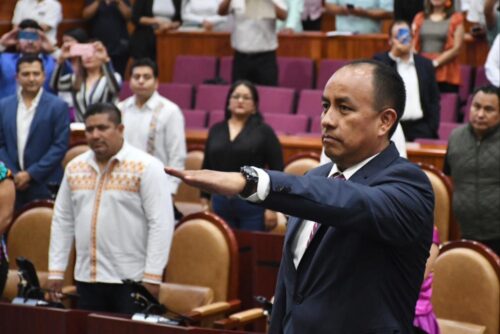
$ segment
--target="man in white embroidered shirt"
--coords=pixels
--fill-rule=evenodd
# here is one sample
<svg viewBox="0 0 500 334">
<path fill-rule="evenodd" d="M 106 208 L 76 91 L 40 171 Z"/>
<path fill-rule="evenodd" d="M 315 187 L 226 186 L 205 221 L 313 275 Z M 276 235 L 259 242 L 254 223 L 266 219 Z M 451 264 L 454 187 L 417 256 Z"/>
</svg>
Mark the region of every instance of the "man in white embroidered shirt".
<svg viewBox="0 0 500 334">
<path fill-rule="evenodd" d="M 89 310 L 131 314 L 140 310 L 130 297 L 130 288 L 121 281 L 125 279 L 140 281 L 154 296 L 158 296 L 159 286 L 169 253 L 174 223 L 169 185 L 163 174 L 163 164 L 157 159 L 128 144 L 123 138 L 123 126 L 119 109 L 112 104 L 100 103 L 90 106 L 85 116 L 86 136 L 91 150 L 79 156 L 70 162 L 66 169 L 64 178 L 56 200 L 52 224 L 49 257 L 49 287 L 52 291 L 51 298 L 57 300 L 62 287 L 62 280 L 67 264 L 73 237 L 76 241 L 76 262 L 74 275 L 79 296 L 78 307 Z"/>
<path fill-rule="evenodd" d="M 186 150 L 184 126 L 184 118 L 180 109 L 175 103 L 163 97 L 157 92 L 158 86 L 158 69 L 156 63 L 147 58 L 137 60 L 132 64 L 131 71 L 130 87 L 134 95 L 118 104 L 123 114 L 123 121 L 125 128 L 124 137 L 132 145 L 156 157 L 166 166 L 174 166 L 178 169 L 184 169 L 184 163 L 186 156 Z M 169 181 L 173 196 L 176 193 L 180 180 L 169 176 Z"/>
</svg>

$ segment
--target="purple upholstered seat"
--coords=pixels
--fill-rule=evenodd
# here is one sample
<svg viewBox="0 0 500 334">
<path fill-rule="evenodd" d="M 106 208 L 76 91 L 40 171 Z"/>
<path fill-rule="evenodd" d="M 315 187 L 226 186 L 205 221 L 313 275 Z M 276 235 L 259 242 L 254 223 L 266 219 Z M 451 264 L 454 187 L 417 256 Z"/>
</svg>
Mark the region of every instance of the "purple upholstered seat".
<svg viewBox="0 0 500 334">
<path fill-rule="evenodd" d="M 213 110 L 209 112 L 208 119 L 208 126 L 209 128 L 213 126 L 215 124 L 224 120 L 224 111 L 222 110 Z"/>
<path fill-rule="evenodd" d="M 129 97 L 133 95 L 133 93 L 130 88 L 130 84 L 129 81 L 124 81 L 121 87 L 120 93 L 119 96 L 119 100 L 122 101 Z"/>
<path fill-rule="evenodd" d="M 469 121 L 470 109 L 472 105 L 473 94 L 472 96 L 472 94 L 468 96 L 467 103 L 462 107 L 461 112 L 463 116 L 463 123 L 467 123 Z"/>
<path fill-rule="evenodd" d="M 472 67 L 469 65 L 460 65 L 460 69 L 461 81 L 459 88 L 459 95 L 460 101 L 461 103 L 465 103 L 471 91 L 472 85 Z"/>
<path fill-rule="evenodd" d="M 260 99 L 259 107 L 260 111 L 264 114 L 270 113 L 274 113 L 291 114 L 292 112 L 294 102 L 295 92 L 293 89 L 289 88 L 259 86 L 257 87 Z"/>
<path fill-rule="evenodd" d="M 452 131 L 459 126 L 463 125 L 462 123 L 448 122 L 441 122 L 439 126 L 438 135 L 440 140 L 445 140 L 447 141 Z"/>
<path fill-rule="evenodd" d="M 196 90 L 195 107 L 196 109 L 211 110 L 223 110 L 225 107 L 227 96 L 229 90 L 229 86 L 225 85 L 199 85 Z"/>
<path fill-rule="evenodd" d="M 333 73 L 341 67 L 350 62 L 346 60 L 323 59 L 320 63 L 318 72 L 316 80 L 316 88 L 322 90 Z"/>
<path fill-rule="evenodd" d="M 264 114 L 264 121 L 268 124 L 274 129 L 276 133 L 281 134 L 293 135 L 301 133 L 306 132 L 308 125 L 309 120 L 307 116 L 303 115 L 276 114 L 269 114 Z"/>
<path fill-rule="evenodd" d="M 322 111 L 322 107 L 321 105 L 323 90 L 303 90 L 299 92 L 299 97 L 297 109 L 297 114 L 301 115 L 305 115 L 313 117 L 320 115 Z"/>
<path fill-rule="evenodd" d="M 214 79 L 216 76 L 216 70 L 217 60 L 215 56 L 195 56 L 181 55 L 176 58 L 174 67 L 173 82 L 180 83 L 186 83 L 195 85 L 202 84 L 206 80 Z"/>
<path fill-rule="evenodd" d="M 440 114 L 440 122 L 456 122 L 457 120 L 458 95 L 455 93 L 442 93 L 440 100 L 441 109 Z"/>
<path fill-rule="evenodd" d="M 188 129 L 201 129 L 206 128 L 207 112 L 203 110 L 196 110 L 182 109 L 185 121 L 185 128 Z"/>
<path fill-rule="evenodd" d="M 231 56 L 225 56 L 220 58 L 219 67 L 219 77 L 226 81 L 226 82 L 231 83 L 232 81 L 232 75 L 233 57 Z"/>
<path fill-rule="evenodd" d="M 192 85 L 188 84 L 176 83 L 160 83 L 158 89 L 159 94 L 163 96 L 177 104 L 181 109 L 190 109 L 192 106 L 192 101 L 193 89 Z"/>
<path fill-rule="evenodd" d="M 321 132 L 321 115 L 316 116 L 312 117 L 311 122 L 310 132 L 320 134 Z"/>
<path fill-rule="evenodd" d="M 474 84 L 474 88 L 476 88 L 490 84 L 486 76 L 485 70 L 486 69 L 482 66 L 476 68 L 475 79 Z"/>
<path fill-rule="evenodd" d="M 277 59 L 279 76 L 278 81 L 278 86 L 283 87 L 293 88 L 298 90 L 303 89 L 308 89 L 312 88 L 313 82 L 314 65 L 313 60 L 309 58 L 287 57 L 278 57 Z"/>
</svg>

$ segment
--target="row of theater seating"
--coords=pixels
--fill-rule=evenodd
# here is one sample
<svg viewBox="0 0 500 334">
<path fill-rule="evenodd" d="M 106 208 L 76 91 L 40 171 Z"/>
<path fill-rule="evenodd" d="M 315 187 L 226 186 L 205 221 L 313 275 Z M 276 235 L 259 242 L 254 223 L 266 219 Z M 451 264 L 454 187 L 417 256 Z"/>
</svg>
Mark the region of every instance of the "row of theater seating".
<svg viewBox="0 0 500 334">
<path fill-rule="evenodd" d="M 315 71 L 315 65 L 314 60 L 307 58 L 283 57 L 278 57 L 278 65 L 279 71 L 278 86 L 296 89 L 323 89 L 327 81 L 336 70 L 350 61 L 347 60 L 324 59 L 319 62 L 317 71 Z M 183 55 L 177 57 L 175 62 L 172 82 L 181 83 L 186 83 L 194 85 L 198 85 L 215 78 L 219 78 L 227 82 L 231 82 L 232 66 L 232 56 L 218 58 L 214 56 L 199 56 Z M 478 87 L 487 83 L 484 67 L 473 68 L 471 65 L 460 65 L 461 77 L 461 82 L 459 94 L 461 104 L 465 103 L 471 91 L 474 87 Z"/>
<path fill-rule="evenodd" d="M 322 95 L 322 90 L 303 89 L 296 93 L 296 89 L 281 87 L 272 87 L 258 86 L 260 100 L 259 107 L 267 123 L 271 125 L 277 133 L 291 135 L 306 135 L 310 133 L 316 134 L 320 132 L 321 99 Z M 176 103 L 183 110 L 187 129 L 201 129 L 209 127 L 223 119 L 224 115 L 224 109 L 230 85 L 219 85 L 201 84 L 197 86 L 185 83 L 163 83 L 159 85 L 159 93 Z M 440 138 L 447 139 L 450 128 L 458 125 L 459 115 L 469 109 L 470 103 L 459 113 L 460 100 L 458 94 L 448 93 L 441 95 L 441 122 L 443 123 Z M 122 100 L 132 95 L 129 84 L 125 81 L 120 96 Z"/>
</svg>

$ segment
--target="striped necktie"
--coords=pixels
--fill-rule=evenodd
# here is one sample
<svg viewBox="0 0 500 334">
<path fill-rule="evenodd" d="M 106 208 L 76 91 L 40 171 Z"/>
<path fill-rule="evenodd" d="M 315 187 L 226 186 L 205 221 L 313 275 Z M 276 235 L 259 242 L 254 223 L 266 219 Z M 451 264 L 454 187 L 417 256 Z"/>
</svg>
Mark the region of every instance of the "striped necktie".
<svg viewBox="0 0 500 334">
<path fill-rule="evenodd" d="M 315 222 L 311 231 L 308 239 L 307 246 L 311 243 L 314 237 L 314 236 L 321 225 Z M 343 174 L 339 172 L 337 172 L 333 174 L 328 178 L 338 179 L 341 180 L 345 180 L 345 178 Z"/>
</svg>

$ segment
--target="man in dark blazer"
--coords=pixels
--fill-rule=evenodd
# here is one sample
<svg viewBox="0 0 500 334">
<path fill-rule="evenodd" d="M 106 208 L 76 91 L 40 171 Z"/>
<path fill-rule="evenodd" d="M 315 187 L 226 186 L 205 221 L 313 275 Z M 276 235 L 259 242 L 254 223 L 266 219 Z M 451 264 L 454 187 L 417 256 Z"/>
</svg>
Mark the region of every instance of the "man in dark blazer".
<svg viewBox="0 0 500 334">
<path fill-rule="evenodd" d="M 355 61 L 337 71 L 328 82 L 323 93 L 322 139 L 326 154 L 335 162 L 321 166 L 301 177 L 245 166 L 240 173 L 225 173 L 210 171 L 177 171 L 166 167 L 167 172 L 205 190 L 230 196 L 237 194 L 268 208 L 290 214 L 273 306 L 270 333 L 361 334 L 406 334 L 413 333 L 413 322 L 416 304 L 432 239 L 434 197 L 431 186 L 426 176 L 417 166 L 400 157 L 390 138 L 404 109 L 405 93 L 403 81 L 393 69 L 377 61 Z"/>
<path fill-rule="evenodd" d="M 62 169 L 61 162 L 68 148 L 69 136 L 69 119 L 68 108 L 65 102 L 43 90 L 42 86 L 45 78 L 43 64 L 40 58 L 35 55 L 23 55 L 17 63 L 17 81 L 20 88 L 18 94 L 10 96 L 0 100 L 0 160 L 4 162 L 13 173 L 16 189 L 16 207 L 19 208 L 33 200 L 51 198 L 51 193 L 48 187 L 50 183 L 59 184 L 62 178 Z"/>
<path fill-rule="evenodd" d="M 440 118 L 440 95 L 439 90 L 435 76 L 435 71 L 431 60 L 413 53 L 411 49 L 411 30 L 408 23 L 404 21 L 395 21 L 391 27 L 389 34 L 389 40 L 390 50 L 384 53 L 376 54 L 374 58 L 394 68 L 402 77 L 406 87 L 407 95 L 406 107 L 401 120 L 401 124 L 407 141 L 413 141 L 418 138 L 429 138 L 433 139 L 438 138 L 438 133 Z"/>
</svg>

